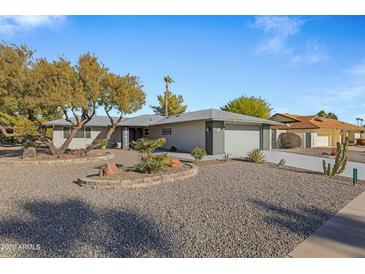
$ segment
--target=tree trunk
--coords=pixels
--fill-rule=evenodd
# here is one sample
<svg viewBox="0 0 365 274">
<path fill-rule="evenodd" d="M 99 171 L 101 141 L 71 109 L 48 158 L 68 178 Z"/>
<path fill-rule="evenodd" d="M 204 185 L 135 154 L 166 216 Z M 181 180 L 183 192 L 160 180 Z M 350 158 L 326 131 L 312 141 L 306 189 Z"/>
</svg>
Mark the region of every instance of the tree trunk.
<svg viewBox="0 0 365 274">
<path fill-rule="evenodd" d="M 51 155 L 55 155 L 57 154 L 57 150 L 52 141 L 50 141 L 47 137 L 43 136 L 41 136 L 40 139 L 40 141 L 48 147 L 50 151 Z"/>
<path fill-rule="evenodd" d="M 1 125 L 0 126 L 0 131 L 2 134 L 3 135 L 6 137 L 14 137 L 17 136 L 13 133 L 9 133 L 7 132 L 5 127 Z"/>
<path fill-rule="evenodd" d="M 82 127 L 84 123 L 81 123 L 79 126 L 75 127 L 73 127 L 71 132 L 68 136 L 66 140 L 61 147 L 61 148 L 58 149 L 57 152 L 58 155 L 63 155 L 66 150 L 77 133 Z"/>
<path fill-rule="evenodd" d="M 166 81 L 166 85 L 165 98 L 165 116 L 168 117 L 168 92 L 169 94 L 168 88 L 168 84 Z"/>
<path fill-rule="evenodd" d="M 116 127 L 116 124 L 115 124 L 110 127 L 108 132 L 106 136 L 106 139 L 109 140 L 111 136 L 115 131 Z"/>
</svg>

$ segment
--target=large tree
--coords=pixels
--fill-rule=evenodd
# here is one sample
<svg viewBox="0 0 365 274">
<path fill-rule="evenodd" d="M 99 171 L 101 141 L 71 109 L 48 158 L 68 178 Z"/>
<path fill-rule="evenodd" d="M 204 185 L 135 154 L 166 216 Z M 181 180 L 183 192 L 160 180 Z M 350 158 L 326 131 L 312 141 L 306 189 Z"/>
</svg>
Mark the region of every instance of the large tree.
<svg viewBox="0 0 365 274">
<path fill-rule="evenodd" d="M 33 51 L 29 49 L 24 45 L 18 47 L 12 44 L 1 43 L 0 46 L 0 117 L 1 115 L 0 124 L 0 131 L 4 137 L 13 137 L 15 134 L 13 128 L 15 121 L 15 115 L 18 114 L 18 104 L 19 98 L 18 94 L 22 93 L 26 87 L 26 83 L 28 79 L 29 71 L 29 66 L 31 66 Z"/>
<path fill-rule="evenodd" d="M 129 75 L 121 76 L 115 74 L 109 73 L 105 78 L 103 84 L 103 91 L 100 98 L 99 105 L 103 107 L 106 113 L 109 118 L 111 126 L 105 138 L 109 140 L 119 122 L 121 121 L 124 115 L 132 113 L 142 108 L 145 103 L 145 98 L 146 96 L 142 89 L 143 87 L 138 77 Z M 119 114 L 118 118 L 114 119 L 111 115 L 111 110 L 116 110 Z"/>
<path fill-rule="evenodd" d="M 25 46 L 21 46 L 1 44 L 0 49 L 0 111 L 4 112 L 14 117 L 21 116 L 27 119 L 37 125 L 39 132 L 39 140 L 48 146 L 52 154 L 63 154 L 76 134 L 86 123 L 90 121 L 95 114 L 99 98 L 103 88 L 103 81 L 108 72 L 106 68 L 102 65 L 94 55 L 88 53 L 80 56 L 78 63 L 74 66 L 67 60 L 63 58 L 50 62 L 42 58 L 34 61 L 32 58 L 33 52 Z M 47 129 L 42 125 L 47 117 L 55 117 L 61 113 L 64 115 L 65 119 L 70 123 L 71 131 L 63 145 L 58 149 L 55 148 L 52 142 L 47 136 Z M 68 115 L 72 114 L 72 118 Z"/>
<path fill-rule="evenodd" d="M 270 104 L 269 102 L 268 102 L 264 99 L 260 97 L 257 98 L 253 96 L 242 96 L 240 97 L 230 101 L 224 106 L 220 109 L 227 111 L 240 114 L 267 119 L 271 116 L 271 112 L 273 109 Z"/>
<path fill-rule="evenodd" d="M 322 110 L 318 112 L 317 115 L 317 116 L 325 118 L 329 118 L 333 119 L 338 120 L 338 118 L 336 114 L 331 112 L 329 112 L 327 113 L 326 111 Z"/>
<path fill-rule="evenodd" d="M 165 90 L 164 95 L 158 95 L 157 98 L 159 102 L 159 106 L 150 106 L 155 114 L 161 115 L 163 116 L 176 115 L 182 113 L 186 111 L 187 106 L 183 104 L 184 101 L 182 95 L 177 95 L 172 93 L 169 89 L 169 84 L 173 83 L 175 81 L 169 76 L 165 76 L 164 78 L 165 86 Z"/>
<path fill-rule="evenodd" d="M 69 122 L 71 130 L 62 146 L 55 152 L 60 155 L 63 154 L 79 130 L 85 126 L 94 116 L 96 112 L 97 105 L 103 89 L 103 83 L 108 71 L 98 60 L 94 55 L 88 53 L 80 56 L 78 62 L 75 66 L 71 66 L 70 62 L 62 58 L 51 63 L 43 59 L 38 61 L 34 66 L 32 70 L 32 80 L 36 82 L 32 86 L 35 91 L 32 98 L 37 98 L 34 105 L 38 113 L 42 113 L 50 111 L 52 112 L 56 109 L 60 109 L 64 116 L 65 120 Z M 38 115 L 33 115 L 33 119 L 41 126 L 35 117 Z M 71 118 L 69 114 L 73 114 Z"/>
<path fill-rule="evenodd" d="M 174 83 L 174 80 L 168 75 L 164 77 L 165 85 L 165 100 L 164 113 L 166 117 L 169 115 L 169 110 L 168 106 L 169 100 L 168 101 L 169 97 L 169 84 Z"/>
<path fill-rule="evenodd" d="M 164 116 L 175 115 L 182 113 L 186 111 L 187 106 L 183 104 L 183 99 L 182 95 L 177 95 L 172 93 L 169 89 L 169 84 L 174 83 L 174 81 L 170 76 L 166 76 L 164 77 L 165 87 L 165 91 L 163 96 L 158 94 L 157 98 L 159 102 L 159 106 L 150 106 L 154 112 L 156 114 Z"/>
</svg>

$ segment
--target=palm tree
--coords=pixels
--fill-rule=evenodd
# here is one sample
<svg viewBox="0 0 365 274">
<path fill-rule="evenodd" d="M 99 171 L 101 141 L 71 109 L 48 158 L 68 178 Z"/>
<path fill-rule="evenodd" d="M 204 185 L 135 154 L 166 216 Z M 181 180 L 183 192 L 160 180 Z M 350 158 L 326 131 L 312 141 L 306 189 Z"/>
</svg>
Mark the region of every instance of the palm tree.
<svg viewBox="0 0 365 274">
<path fill-rule="evenodd" d="M 363 118 L 360 118 L 360 125 L 361 127 L 364 120 Z"/>
<path fill-rule="evenodd" d="M 356 118 L 357 124 L 358 127 L 359 125 L 359 123 L 361 119 L 362 118 L 358 117 Z"/>
<path fill-rule="evenodd" d="M 168 76 L 168 75 L 164 77 L 165 85 L 166 83 L 165 98 L 165 115 L 167 118 L 168 114 L 168 102 L 169 88 L 169 84 L 173 83 L 174 81 L 171 76 L 170 78 L 170 76 Z"/>
</svg>

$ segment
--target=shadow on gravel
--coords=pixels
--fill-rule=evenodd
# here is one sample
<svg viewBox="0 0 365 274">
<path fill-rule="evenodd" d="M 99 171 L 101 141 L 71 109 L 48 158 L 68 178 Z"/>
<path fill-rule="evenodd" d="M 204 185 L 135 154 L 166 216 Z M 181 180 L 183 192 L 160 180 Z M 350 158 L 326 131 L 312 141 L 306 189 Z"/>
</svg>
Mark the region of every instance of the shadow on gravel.
<svg viewBox="0 0 365 274">
<path fill-rule="evenodd" d="M 327 229 L 326 232 L 321 231 L 315 234 L 317 238 L 322 238 L 359 248 L 365 250 L 365 244 L 362 238 L 363 232 L 365 229 L 365 221 L 352 217 L 352 215 L 337 215 L 332 218 L 334 214 L 326 210 L 310 207 L 301 207 L 298 211 L 288 209 L 259 200 L 251 200 L 251 202 L 260 208 L 268 212 L 272 216 L 267 216 L 264 218 L 267 223 L 286 229 L 301 236 L 308 237 L 313 233 L 323 224 L 331 218 L 329 223 L 330 229 Z M 354 248 L 352 256 L 355 257 L 363 257 L 363 252 L 355 249 Z"/>
<path fill-rule="evenodd" d="M 257 199 L 250 199 L 249 201 L 257 207 L 263 210 L 269 214 L 264 214 L 263 218 L 268 224 L 277 226 L 277 227 L 286 229 L 298 235 L 306 237 L 310 235 L 333 215 L 334 213 L 327 210 L 322 209 L 314 207 L 310 207 L 302 206 L 295 209 L 290 209 L 261 200 Z"/>
<path fill-rule="evenodd" d="M 25 204 L 23 208 L 33 216 L 31 221 L 16 218 L 5 221 L 0 221 L 0 236 L 17 241 L 15 243 L 40 245 L 40 250 L 22 250 L 14 256 L 21 257 L 91 257 L 95 256 L 102 257 L 141 257 L 145 256 L 166 257 L 169 246 L 156 225 L 149 220 L 130 212 L 114 210 L 94 210 L 80 200 L 69 200 L 63 203 L 35 202 Z"/>
</svg>

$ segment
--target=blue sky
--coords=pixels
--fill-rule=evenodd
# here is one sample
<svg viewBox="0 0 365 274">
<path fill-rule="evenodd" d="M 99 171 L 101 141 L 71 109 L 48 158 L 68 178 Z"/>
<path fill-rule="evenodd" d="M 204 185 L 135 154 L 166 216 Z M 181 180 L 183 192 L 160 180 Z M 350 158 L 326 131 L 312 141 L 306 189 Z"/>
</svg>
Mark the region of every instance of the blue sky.
<svg viewBox="0 0 365 274">
<path fill-rule="evenodd" d="M 365 118 L 365 17 L 359 16 L 262 16 L 258 17 L 252 16 L 88 16 L 44 17 L 34 16 L 32 17 L 0 17 L 0 40 L 18 44 L 25 43 L 37 51 L 36 56 L 43 56 L 51 60 L 63 55 L 75 63 L 80 54 L 87 52 L 95 53 L 106 66 L 116 73 L 123 74 L 130 73 L 139 76 L 143 82 L 147 98 L 146 106 L 137 114 L 151 113 L 150 105 L 157 104 L 156 96 L 164 91 L 163 75 L 171 75 L 176 81 L 171 87 L 172 91 L 183 95 L 189 111 L 222 106 L 228 101 L 244 94 L 263 97 L 271 103 L 275 112 L 285 112 L 301 114 L 313 114 L 323 109 L 337 113 L 341 120 L 355 123 L 355 117 L 360 116 Z"/>
</svg>

